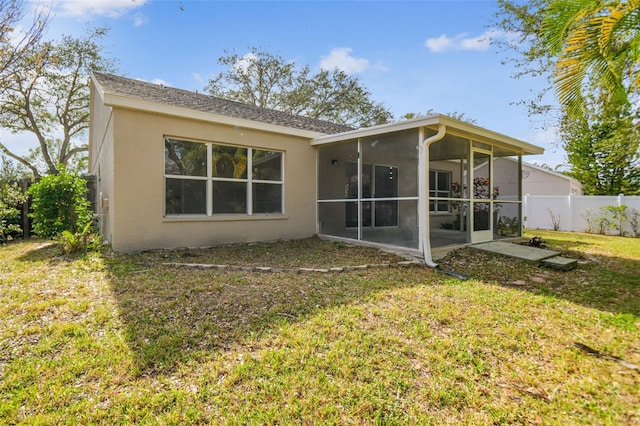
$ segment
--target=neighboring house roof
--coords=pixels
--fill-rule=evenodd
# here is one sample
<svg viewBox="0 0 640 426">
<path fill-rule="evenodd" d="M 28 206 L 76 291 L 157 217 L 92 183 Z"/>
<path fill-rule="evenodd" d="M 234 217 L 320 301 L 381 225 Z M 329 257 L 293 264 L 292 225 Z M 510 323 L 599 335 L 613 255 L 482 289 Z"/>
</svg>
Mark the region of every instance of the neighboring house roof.
<svg viewBox="0 0 640 426">
<path fill-rule="evenodd" d="M 94 72 L 92 78 L 98 89 L 103 100 L 106 105 L 184 116 L 189 116 L 193 118 L 239 125 L 254 128 L 311 137 L 338 133 L 353 130 L 352 127 L 251 105 L 224 99 L 208 95 L 113 75 Z M 291 132 L 281 128 L 295 129 L 299 132 Z M 188 111 L 195 111 L 201 114 L 192 113 Z M 264 126 L 255 125 L 262 122 Z"/>
</svg>

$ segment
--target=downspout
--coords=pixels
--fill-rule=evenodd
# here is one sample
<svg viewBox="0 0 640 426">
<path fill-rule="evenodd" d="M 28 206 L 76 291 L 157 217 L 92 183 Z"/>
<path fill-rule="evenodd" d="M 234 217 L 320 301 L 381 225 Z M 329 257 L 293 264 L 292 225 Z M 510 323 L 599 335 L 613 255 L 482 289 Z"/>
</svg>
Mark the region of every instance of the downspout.
<svg viewBox="0 0 640 426">
<path fill-rule="evenodd" d="M 419 137 L 420 141 L 419 152 L 419 203 L 418 201 L 419 215 L 420 243 L 423 254 L 424 264 L 435 269 L 438 265 L 434 263 L 431 256 L 430 235 L 430 231 L 428 218 L 429 178 L 428 168 L 429 164 L 429 148 L 432 143 L 442 140 L 446 133 L 446 125 L 440 123 L 436 134 L 424 139 L 424 128 L 419 128 Z"/>
</svg>

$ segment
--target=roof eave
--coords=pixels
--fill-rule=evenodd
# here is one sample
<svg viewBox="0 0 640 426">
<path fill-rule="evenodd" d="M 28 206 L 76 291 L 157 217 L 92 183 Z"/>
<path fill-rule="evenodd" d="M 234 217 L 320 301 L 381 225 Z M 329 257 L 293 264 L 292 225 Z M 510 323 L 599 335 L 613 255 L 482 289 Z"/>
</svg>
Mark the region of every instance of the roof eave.
<svg viewBox="0 0 640 426">
<path fill-rule="evenodd" d="M 108 106 L 149 112 L 202 121 L 239 127 L 265 131 L 273 133 L 295 136 L 311 139 L 326 135 L 325 133 L 279 125 L 253 120 L 234 117 L 203 111 L 186 108 L 145 100 L 132 98 L 127 96 L 110 93 L 105 92 L 103 87 L 92 72 L 91 78 L 97 93 L 104 104 Z"/>
<path fill-rule="evenodd" d="M 312 145 L 320 145 L 353 139 L 377 135 L 416 128 L 424 127 L 436 129 L 440 124 L 444 124 L 447 128 L 446 133 L 452 135 L 467 138 L 480 142 L 484 142 L 503 147 L 513 149 L 517 149 L 518 153 L 525 155 L 544 153 L 544 149 L 535 145 L 468 123 L 442 115 L 438 114 L 424 117 L 392 123 L 330 135 L 317 137 L 312 140 Z"/>
</svg>

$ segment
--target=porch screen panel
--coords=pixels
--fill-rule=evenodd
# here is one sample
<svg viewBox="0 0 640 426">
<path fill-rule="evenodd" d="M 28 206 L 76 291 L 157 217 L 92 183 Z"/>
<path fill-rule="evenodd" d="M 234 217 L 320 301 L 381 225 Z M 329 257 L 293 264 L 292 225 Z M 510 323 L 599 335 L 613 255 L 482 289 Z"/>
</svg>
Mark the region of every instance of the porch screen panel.
<svg viewBox="0 0 640 426">
<path fill-rule="evenodd" d="M 362 239 L 365 241 L 399 246 L 417 249 L 419 247 L 418 238 L 418 200 L 399 200 L 397 201 L 373 201 L 373 226 L 362 228 Z M 392 221 L 396 224 L 387 226 L 388 222 Z"/>
<path fill-rule="evenodd" d="M 358 163 L 358 140 L 352 140 L 318 147 L 318 228 L 320 234 L 357 239 L 358 235 L 358 194 L 359 188 Z"/>
<path fill-rule="evenodd" d="M 431 242 L 431 247 L 439 247 L 452 244 L 462 244 L 468 242 L 469 203 L 462 202 L 469 199 L 469 172 L 468 167 L 470 143 L 468 139 L 447 135 L 444 139 L 429 146 L 429 201 L 428 205 Z"/>
<path fill-rule="evenodd" d="M 355 140 L 334 144 L 321 146 L 318 150 L 318 200 L 327 200 L 353 199 L 357 198 L 358 178 L 357 172 L 358 150 L 358 142 Z"/>
<path fill-rule="evenodd" d="M 429 221 L 430 231 L 430 243 L 432 248 L 436 248 L 450 245 L 463 244 L 469 242 L 469 233 L 467 223 L 470 203 L 468 201 L 464 202 L 460 201 L 447 202 L 448 210 L 452 214 L 442 215 L 432 214 Z"/>
<path fill-rule="evenodd" d="M 367 191 L 362 191 L 362 202 L 363 210 L 361 228 L 361 240 L 377 243 L 395 245 L 412 248 L 418 248 L 418 212 L 417 208 L 418 186 L 419 137 L 417 129 L 403 131 L 363 138 L 361 142 L 362 182 L 371 181 L 370 188 L 366 185 Z"/>
<path fill-rule="evenodd" d="M 419 158 L 418 143 L 418 132 L 416 128 L 408 131 L 397 132 L 362 139 L 362 163 L 375 167 L 374 198 L 403 197 L 418 197 L 418 162 Z M 396 176 L 390 175 L 395 171 L 390 168 L 395 168 Z M 396 184 L 392 185 L 391 180 L 396 180 Z M 392 193 L 395 187 L 398 192 Z M 362 198 L 367 198 L 365 193 Z"/>
<path fill-rule="evenodd" d="M 519 189 L 519 167 L 517 157 L 496 157 L 494 154 L 494 160 L 493 164 L 494 168 L 493 174 L 494 184 L 494 195 L 496 200 L 514 201 L 516 202 L 521 200 Z"/>
<path fill-rule="evenodd" d="M 347 226 L 345 219 L 347 212 L 347 205 L 355 204 L 357 207 L 357 203 L 346 202 L 334 202 L 318 203 L 318 229 L 320 234 L 328 235 L 346 238 L 357 239 L 358 237 L 358 232 L 357 227 Z"/>
<path fill-rule="evenodd" d="M 493 207 L 493 221 L 494 239 L 521 236 L 522 224 L 521 210 L 520 175 L 518 157 L 515 152 L 510 151 L 499 148 L 494 148 L 494 172 L 493 170 L 495 199 Z"/>
</svg>

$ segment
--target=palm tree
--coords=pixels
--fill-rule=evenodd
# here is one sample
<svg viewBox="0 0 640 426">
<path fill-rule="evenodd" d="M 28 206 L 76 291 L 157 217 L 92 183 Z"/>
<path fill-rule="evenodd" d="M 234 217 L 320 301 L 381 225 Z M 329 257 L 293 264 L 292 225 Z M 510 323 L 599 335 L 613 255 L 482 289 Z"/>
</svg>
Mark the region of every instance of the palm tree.
<svg viewBox="0 0 640 426">
<path fill-rule="evenodd" d="M 556 0 L 551 2 L 545 13 L 542 25 L 542 37 L 553 55 L 557 57 L 555 72 L 556 91 L 561 102 L 570 114 L 576 114 L 584 107 L 583 86 L 588 81 L 592 87 L 598 87 L 610 92 L 613 97 L 626 103 L 640 90 L 640 0 Z"/>
</svg>

